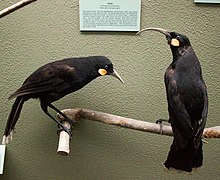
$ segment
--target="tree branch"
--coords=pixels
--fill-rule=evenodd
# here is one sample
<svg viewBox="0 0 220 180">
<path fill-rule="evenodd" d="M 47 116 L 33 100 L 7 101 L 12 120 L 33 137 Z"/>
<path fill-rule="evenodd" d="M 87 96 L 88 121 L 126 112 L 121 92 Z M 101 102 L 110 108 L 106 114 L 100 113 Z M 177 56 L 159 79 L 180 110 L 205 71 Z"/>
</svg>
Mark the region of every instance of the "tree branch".
<svg viewBox="0 0 220 180">
<path fill-rule="evenodd" d="M 18 9 L 31 3 L 35 1 L 38 1 L 36 0 L 22 0 L 18 2 L 13 5 L 10 6 L 6 8 L 1 11 L 0 12 L 0 18 L 1 18 L 13 12 Z"/>
<path fill-rule="evenodd" d="M 171 126 L 169 126 L 165 125 L 161 126 L 155 123 L 152 123 L 133 119 L 114 115 L 96 111 L 86 109 L 82 109 L 78 108 L 79 109 L 66 109 L 62 111 L 63 113 L 67 115 L 70 119 L 79 121 L 80 119 L 84 119 L 101 122 L 109 125 L 113 125 L 131 129 L 141 131 L 147 132 L 164 135 L 171 136 L 173 136 L 172 130 Z M 205 128 L 205 129 L 203 133 L 203 137 L 208 138 L 220 138 L 220 126 L 215 126 L 217 127 Z M 58 115 L 59 118 L 62 119 L 62 116 Z"/>
</svg>

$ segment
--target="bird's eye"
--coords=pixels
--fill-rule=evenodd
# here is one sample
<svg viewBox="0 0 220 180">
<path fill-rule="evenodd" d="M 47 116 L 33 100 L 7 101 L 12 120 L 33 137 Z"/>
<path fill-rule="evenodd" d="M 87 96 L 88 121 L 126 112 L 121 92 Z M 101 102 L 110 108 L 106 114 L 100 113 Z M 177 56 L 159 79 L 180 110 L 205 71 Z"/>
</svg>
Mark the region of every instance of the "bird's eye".
<svg viewBox="0 0 220 180">
<path fill-rule="evenodd" d="M 179 40 L 180 38 L 180 36 L 178 36 L 175 38 Z"/>
<path fill-rule="evenodd" d="M 108 69 L 108 65 L 104 65 L 106 66 L 103 68 Z"/>
</svg>

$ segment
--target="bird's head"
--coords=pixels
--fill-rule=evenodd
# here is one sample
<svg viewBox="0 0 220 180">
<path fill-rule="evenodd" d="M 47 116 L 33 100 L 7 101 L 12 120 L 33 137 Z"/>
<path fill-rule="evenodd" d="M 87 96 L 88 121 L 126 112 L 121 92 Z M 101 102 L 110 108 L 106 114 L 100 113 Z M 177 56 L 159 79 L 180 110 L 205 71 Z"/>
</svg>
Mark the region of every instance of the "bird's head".
<svg viewBox="0 0 220 180">
<path fill-rule="evenodd" d="M 110 75 L 116 78 L 122 82 L 123 83 L 124 83 L 123 79 L 120 76 L 116 71 L 113 66 L 113 65 L 109 59 L 107 57 L 103 56 L 98 56 L 97 58 L 96 56 L 97 67 L 96 65 L 98 73 L 100 76 L 109 75 Z"/>
<path fill-rule="evenodd" d="M 184 35 L 174 32 L 168 32 L 166 36 L 166 38 L 168 42 L 168 43 L 172 48 L 172 46 L 175 47 L 187 47 L 191 46 L 189 39 Z"/>
<path fill-rule="evenodd" d="M 147 28 L 142 30 L 137 33 L 138 34 L 144 31 L 156 31 L 161 33 L 165 35 L 168 43 L 169 44 L 174 56 L 177 57 L 181 56 L 188 48 L 190 46 L 191 46 L 189 39 L 184 35 L 175 32 L 164 30 L 166 29 L 158 28 Z"/>
<path fill-rule="evenodd" d="M 138 32 L 137 35 L 144 31 L 156 31 L 161 33 L 165 35 L 168 43 L 171 47 L 184 47 L 188 46 L 187 47 L 191 45 L 189 39 L 184 35 L 174 32 L 171 31 L 171 32 L 161 28 L 148 28 L 144 29 Z"/>
</svg>

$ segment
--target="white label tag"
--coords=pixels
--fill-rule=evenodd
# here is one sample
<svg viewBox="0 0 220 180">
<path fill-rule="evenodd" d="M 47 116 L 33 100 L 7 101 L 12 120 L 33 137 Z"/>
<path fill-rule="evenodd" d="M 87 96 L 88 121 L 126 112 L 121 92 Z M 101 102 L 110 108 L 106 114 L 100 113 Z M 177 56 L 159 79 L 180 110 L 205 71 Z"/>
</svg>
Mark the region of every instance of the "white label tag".
<svg viewBox="0 0 220 180">
<path fill-rule="evenodd" d="M 83 31 L 139 31 L 140 29 L 140 22 L 141 0 L 80 0 L 79 4 L 80 12 L 80 30 Z"/>
</svg>

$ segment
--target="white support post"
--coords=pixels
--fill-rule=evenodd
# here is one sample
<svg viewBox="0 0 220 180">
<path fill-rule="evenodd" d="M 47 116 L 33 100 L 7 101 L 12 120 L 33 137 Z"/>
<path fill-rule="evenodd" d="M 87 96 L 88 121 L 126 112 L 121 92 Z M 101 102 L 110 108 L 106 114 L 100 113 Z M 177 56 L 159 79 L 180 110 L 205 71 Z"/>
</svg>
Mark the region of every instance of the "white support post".
<svg viewBox="0 0 220 180">
<path fill-rule="evenodd" d="M 69 134 L 66 131 L 62 130 L 59 134 L 59 140 L 57 152 L 59 155 L 66 156 L 70 153 L 70 138 L 71 138 Z M 71 126 L 69 122 L 64 121 L 63 124 L 64 127 L 68 129 L 71 129 Z"/>
</svg>

